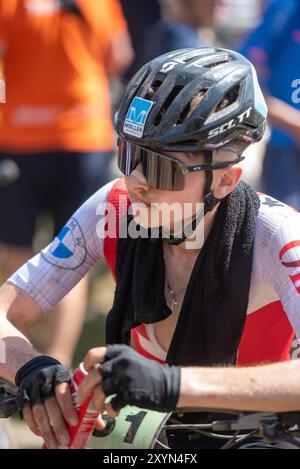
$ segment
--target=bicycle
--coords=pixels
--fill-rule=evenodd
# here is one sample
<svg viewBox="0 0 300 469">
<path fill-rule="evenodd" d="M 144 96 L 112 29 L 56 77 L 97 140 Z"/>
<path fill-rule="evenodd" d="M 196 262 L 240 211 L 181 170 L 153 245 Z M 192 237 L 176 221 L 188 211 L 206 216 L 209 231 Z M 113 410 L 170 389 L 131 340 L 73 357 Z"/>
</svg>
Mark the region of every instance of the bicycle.
<svg viewBox="0 0 300 469">
<path fill-rule="evenodd" d="M 214 409 L 188 409 L 183 412 L 179 411 L 170 414 L 151 411 L 128 406 L 122 409 L 117 418 L 103 417 L 107 422 L 105 429 L 101 431 L 97 430 L 93 433 L 97 436 L 98 444 L 94 438 L 93 447 L 105 449 L 137 449 L 141 448 L 156 449 L 201 449 L 197 443 L 201 437 L 217 440 L 221 444 L 215 445 L 221 449 L 231 449 L 241 447 L 245 449 L 253 447 L 272 448 L 276 445 L 288 449 L 300 449 L 300 413 L 294 412 L 285 413 L 255 412 L 248 412 Z M 173 447 L 168 444 L 172 436 L 176 436 L 176 432 L 186 433 L 186 441 L 190 441 L 189 446 Z M 181 420 L 192 415 L 198 419 L 202 414 L 206 417 L 213 414 L 220 417 L 206 423 L 185 423 Z"/>
<path fill-rule="evenodd" d="M 0 443 L 0 449 L 9 449 L 14 446 L 13 441 L 13 437 L 11 429 L 7 419 L 18 412 L 18 408 L 15 396 L 16 389 L 4 381 L 0 380 Z"/>
<path fill-rule="evenodd" d="M 185 435 L 185 439 L 190 442 L 189 448 L 198 449 L 197 442 L 201 436 L 220 442 L 219 449 L 229 449 L 240 448 L 247 449 L 253 447 L 272 448 L 276 445 L 288 449 L 300 449 L 300 412 L 275 413 L 267 412 L 247 412 L 231 410 L 209 409 L 190 409 L 168 413 L 158 412 L 139 408 L 132 406 L 127 406 L 122 409 L 117 417 L 113 418 L 103 415 L 106 425 L 103 430 L 95 429 L 89 447 L 99 449 L 173 449 L 169 443 L 173 436 L 178 434 Z M 16 389 L 4 381 L 0 381 L 0 419 L 6 419 L 19 411 L 16 399 Z M 0 449 L 4 445 L 7 435 L 0 428 Z M 207 422 L 195 423 L 195 419 L 202 420 Z"/>
</svg>

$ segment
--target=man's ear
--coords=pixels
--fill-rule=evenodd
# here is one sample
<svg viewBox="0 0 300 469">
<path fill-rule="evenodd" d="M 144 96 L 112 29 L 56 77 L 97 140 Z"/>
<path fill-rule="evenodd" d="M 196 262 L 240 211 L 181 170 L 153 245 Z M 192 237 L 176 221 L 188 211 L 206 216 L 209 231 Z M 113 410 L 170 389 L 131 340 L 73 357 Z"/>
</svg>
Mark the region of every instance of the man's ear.
<svg viewBox="0 0 300 469">
<path fill-rule="evenodd" d="M 241 178 L 243 173 L 243 171 L 241 167 L 237 165 L 231 167 L 224 170 L 220 170 L 215 172 L 212 187 L 214 196 L 218 199 L 222 199 L 224 198 L 235 189 Z"/>
</svg>

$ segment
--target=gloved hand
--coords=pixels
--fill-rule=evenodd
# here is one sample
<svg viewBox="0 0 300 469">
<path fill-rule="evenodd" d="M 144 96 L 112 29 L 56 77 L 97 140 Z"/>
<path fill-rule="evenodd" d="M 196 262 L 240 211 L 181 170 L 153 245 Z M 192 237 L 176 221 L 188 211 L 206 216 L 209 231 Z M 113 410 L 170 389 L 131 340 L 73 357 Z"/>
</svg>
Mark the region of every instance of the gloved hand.
<svg viewBox="0 0 300 469">
<path fill-rule="evenodd" d="M 126 345 L 108 345 L 105 360 L 100 366 L 99 371 L 102 377 L 102 388 L 105 395 L 108 396 L 115 394 L 110 404 L 116 412 L 126 405 L 133 405 L 152 410 L 167 412 L 174 410 L 179 399 L 180 389 L 180 367 L 167 365 L 162 365 L 154 361 L 145 358 Z"/>
<path fill-rule="evenodd" d="M 20 368 L 16 375 L 15 383 L 18 387 L 17 398 L 20 410 L 24 407 L 24 404 L 28 402 L 31 407 L 37 404 L 42 403 L 51 396 L 55 396 L 55 386 L 64 382 L 70 382 L 71 378 L 71 372 L 55 359 L 47 356 L 38 356 L 33 359 Z"/>
<path fill-rule="evenodd" d="M 17 395 L 19 407 L 22 411 L 24 419 L 33 433 L 43 438 L 47 447 L 51 449 L 59 448 L 64 448 L 69 444 L 70 438 L 67 426 L 67 422 L 73 426 L 77 424 L 78 420 L 77 412 L 74 406 L 70 390 L 69 384 L 71 377 L 71 372 L 67 369 L 58 361 L 48 356 L 39 356 L 26 363 L 18 372 L 15 380 L 19 389 Z"/>
</svg>

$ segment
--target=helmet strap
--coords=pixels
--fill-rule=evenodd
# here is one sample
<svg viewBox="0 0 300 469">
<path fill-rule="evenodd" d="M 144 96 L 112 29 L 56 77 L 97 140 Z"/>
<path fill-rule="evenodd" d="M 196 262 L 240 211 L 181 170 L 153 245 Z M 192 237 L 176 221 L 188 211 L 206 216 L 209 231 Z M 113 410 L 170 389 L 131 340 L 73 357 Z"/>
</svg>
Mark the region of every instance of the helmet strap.
<svg viewBox="0 0 300 469">
<path fill-rule="evenodd" d="M 179 245 L 186 241 L 187 237 L 192 235 L 195 230 L 200 222 L 205 216 L 209 212 L 213 210 L 213 209 L 220 201 L 219 199 L 215 198 L 211 189 L 212 184 L 213 180 L 213 174 L 212 170 L 205 171 L 206 178 L 204 192 L 204 209 L 203 214 L 197 215 L 190 225 L 185 228 L 185 235 L 183 232 L 181 237 L 171 235 L 168 240 L 168 245 Z M 213 151 L 204 151 L 205 160 L 205 164 L 211 164 L 213 161 Z"/>
</svg>

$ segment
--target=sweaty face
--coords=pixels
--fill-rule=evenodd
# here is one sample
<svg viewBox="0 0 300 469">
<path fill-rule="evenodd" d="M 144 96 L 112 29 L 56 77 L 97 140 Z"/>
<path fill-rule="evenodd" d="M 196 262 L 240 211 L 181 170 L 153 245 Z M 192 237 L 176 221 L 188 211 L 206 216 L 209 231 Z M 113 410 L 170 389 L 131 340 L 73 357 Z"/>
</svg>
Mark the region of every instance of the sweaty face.
<svg viewBox="0 0 300 469">
<path fill-rule="evenodd" d="M 156 189 L 149 184 L 144 176 L 141 164 L 139 164 L 130 175 L 125 177 L 126 186 L 131 200 L 134 219 L 137 224 L 145 228 L 153 228 L 161 226 L 170 231 L 175 233 L 181 231 L 185 226 L 189 225 L 196 214 L 201 214 L 204 207 L 204 194 L 206 179 L 206 174 L 204 170 L 200 171 L 190 172 L 184 175 L 185 184 L 183 189 L 179 191 L 169 191 Z M 237 165 L 232 168 L 214 170 L 213 175 L 212 190 L 217 198 L 221 199 L 227 195 L 236 185 L 241 175 L 241 170 Z M 204 155 L 200 153 L 195 154 L 187 153 L 178 153 L 170 152 L 165 155 L 171 156 L 188 166 L 193 166 L 205 163 Z M 232 147 L 224 147 L 213 152 L 213 162 L 227 162 L 236 160 L 240 151 Z"/>
<path fill-rule="evenodd" d="M 136 168 L 130 175 L 125 177 L 126 186 L 131 200 L 133 204 L 133 213 L 136 223 L 145 228 L 163 226 L 169 228 L 173 231 L 177 224 L 194 216 L 200 210 L 203 205 L 203 197 L 205 181 L 205 175 L 204 171 L 189 173 L 184 176 L 185 182 L 185 186 L 183 190 L 179 191 L 168 191 L 155 189 L 148 184 L 143 174 L 141 163 Z M 165 153 L 168 155 L 174 157 L 190 166 L 199 164 L 200 160 L 199 156 L 193 156 L 183 153 Z"/>
</svg>

